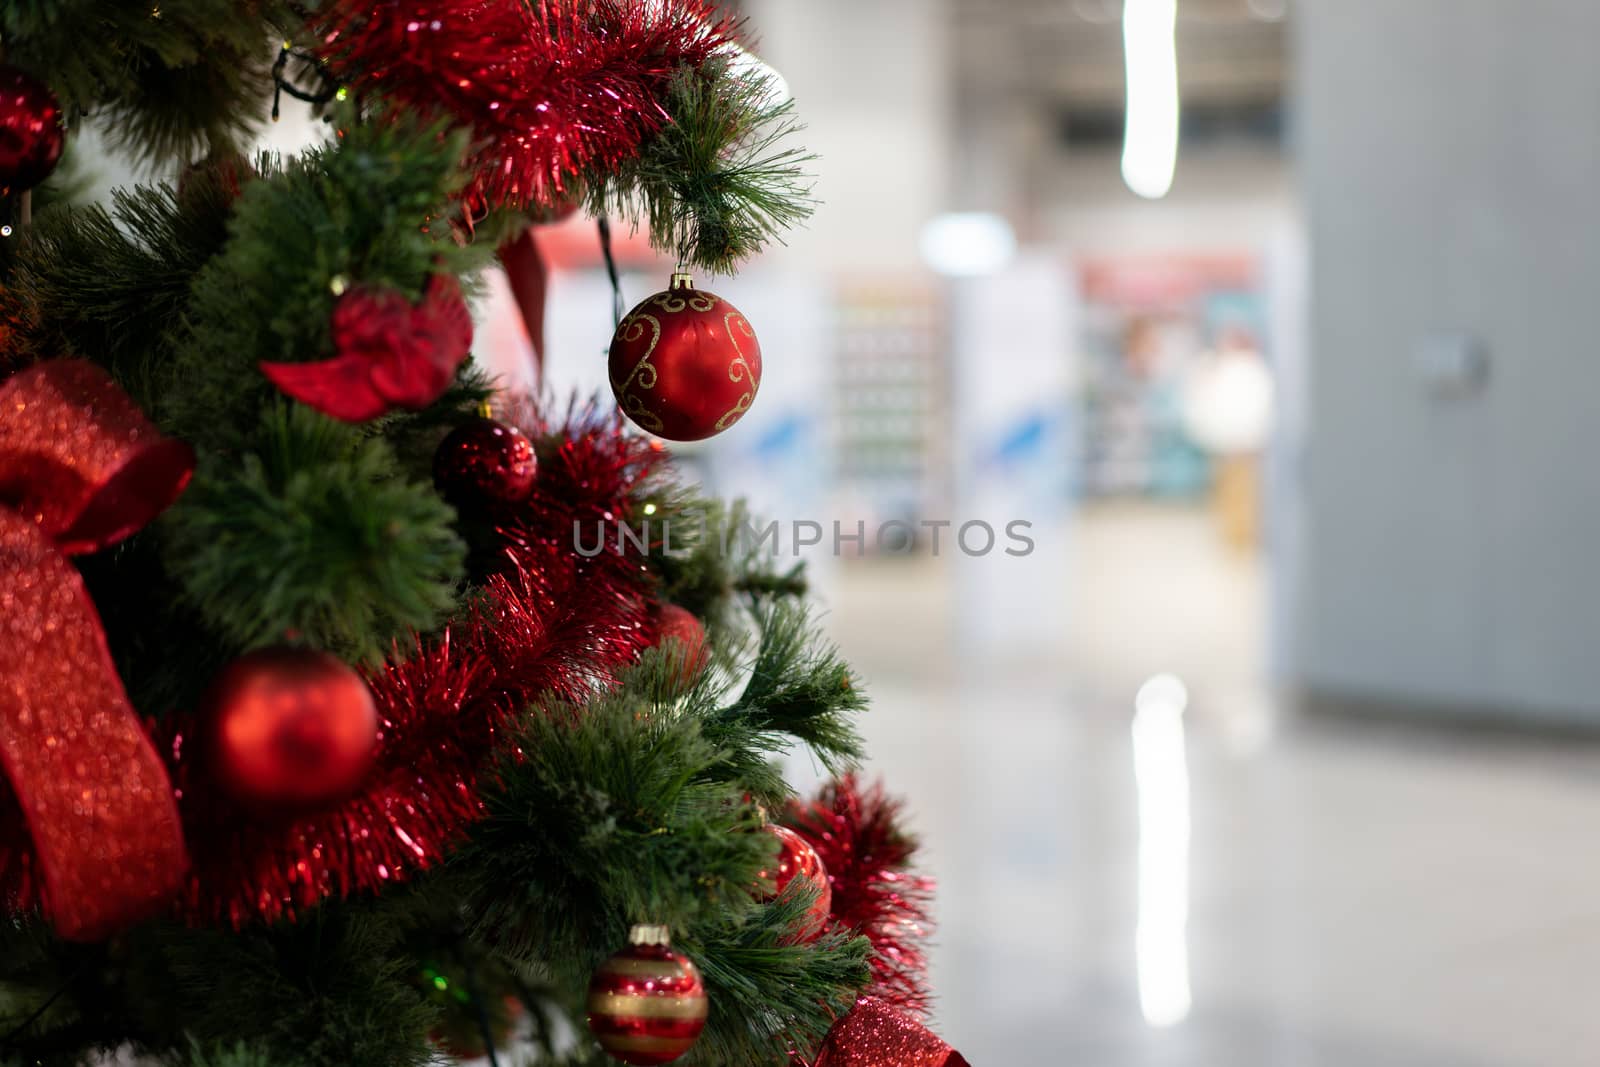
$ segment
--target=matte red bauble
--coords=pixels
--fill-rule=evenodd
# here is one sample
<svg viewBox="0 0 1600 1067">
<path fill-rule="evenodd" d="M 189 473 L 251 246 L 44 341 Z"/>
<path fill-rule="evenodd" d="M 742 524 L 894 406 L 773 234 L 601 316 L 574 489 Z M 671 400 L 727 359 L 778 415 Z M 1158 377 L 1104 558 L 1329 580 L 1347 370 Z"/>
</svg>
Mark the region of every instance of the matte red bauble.
<svg viewBox="0 0 1600 1067">
<path fill-rule="evenodd" d="M 656 644 L 663 647 L 667 641 L 676 642 L 682 666 L 676 677 L 680 685 L 687 688 L 708 662 L 705 630 L 700 620 L 687 610 L 674 604 L 665 603 L 656 608 L 655 617 L 658 636 Z"/>
<path fill-rule="evenodd" d="M 728 429 L 750 409 L 759 387 L 762 369 L 760 346 L 747 319 L 728 302 L 708 292 L 696 290 L 688 274 L 674 274 L 670 288 L 639 303 L 616 329 L 609 353 L 609 376 L 617 402 L 628 418 L 647 432 L 674 441 L 698 441 Z"/>
<path fill-rule="evenodd" d="M 831 888 L 827 872 L 820 858 L 810 844 L 797 832 L 781 825 L 769 824 L 764 828 L 780 842 L 777 864 L 774 870 L 761 872 L 763 885 L 772 887 L 767 899 L 777 899 L 797 877 L 801 884 L 817 891 L 814 901 L 807 914 L 807 920 L 801 932 L 801 941 L 811 941 L 822 934 L 831 911 Z"/>
<path fill-rule="evenodd" d="M 488 418 L 473 418 L 452 431 L 439 446 L 434 459 L 435 484 L 445 498 L 460 507 L 470 508 L 490 502 L 515 503 L 525 499 L 531 492 L 537 469 L 536 455 L 530 441 L 515 427 Z"/>
<path fill-rule="evenodd" d="M 221 671 L 206 698 L 212 775 L 227 792 L 246 805 L 274 815 L 322 807 L 351 793 L 362 783 L 374 760 L 380 722 L 371 692 L 357 672 L 330 654 L 314 650 L 282 647 L 250 651 Z"/>
<path fill-rule="evenodd" d="M 634 926 L 630 932 L 629 945 L 601 964 L 592 977 L 587 1000 L 588 1025 L 603 1049 L 615 1059 L 630 1065 L 657 1065 L 671 1062 L 686 1054 L 704 1028 L 709 1006 L 703 981 L 693 962 L 671 950 L 665 926 Z"/>
<path fill-rule="evenodd" d="M 13 67 L 0 66 L 0 194 L 30 189 L 46 179 L 54 169 L 62 153 L 64 138 L 60 105 L 56 97 L 43 83 Z"/>
</svg>

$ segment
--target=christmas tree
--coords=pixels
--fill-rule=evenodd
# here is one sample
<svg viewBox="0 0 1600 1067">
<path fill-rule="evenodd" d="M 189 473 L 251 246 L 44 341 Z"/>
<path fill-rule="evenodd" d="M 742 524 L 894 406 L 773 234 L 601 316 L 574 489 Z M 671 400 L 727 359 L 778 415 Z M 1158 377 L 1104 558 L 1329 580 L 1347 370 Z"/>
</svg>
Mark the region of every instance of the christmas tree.
<svg viewBox="0 0 1600 1067">
<path fill-rule="evenodd" d="M 741 27 L 700 0 L 12 0 L 0 5 L 0 187 L 7 215 L 0 244 L 0 886 L 9 918 L 0 948 L 0 1063 L 131 1061 L 238 1067 L 418 1064 L 487 1055 L 494 1062 L 934 1067 L 965 1061 L 924 1027 L 928 894 L 894 800 L 855 779 L 862 689 L 808 616 L 803 573 L 778 568 L 736 537 L 749 518 L 676 483 L 662 438 L 694 439 L 727 430 L 753 403 L 761 369 L 755 327 L 686 274 L 728 272 L 811 210 L 790 107 L 741 44 Z M 499 260 L 538 347 L 544 292 L 537 226 L 574 209 L 638 225 L 684 274 L 620 322 L 610 359 L 617 404 L 508 396 L 468 358 L 479 273 Z M 75 204 L 59 157 L 89 124 L 155 176 L 100 205 Z M 327 142 L 294 157 L 247 154 L 262 123 L 291 103 L 326 120 Z M 799 747 L 839 776 L 815 799 L 795 799 L 776 760 Z"/>
</svg>

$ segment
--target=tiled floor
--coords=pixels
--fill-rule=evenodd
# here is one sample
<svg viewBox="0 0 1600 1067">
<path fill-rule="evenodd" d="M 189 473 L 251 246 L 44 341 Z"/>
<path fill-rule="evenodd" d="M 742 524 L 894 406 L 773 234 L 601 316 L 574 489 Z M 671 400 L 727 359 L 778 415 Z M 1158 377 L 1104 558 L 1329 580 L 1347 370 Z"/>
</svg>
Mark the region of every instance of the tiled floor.
<svg viewBox="0 0 1600 1067">
<path fill-rule="evenodd" d="M 1117 509 L 1082 517 L 1074 527 L 1068 621 L 1056 655 L 1011 662 L 955 654 L 951 620 L 962 611 L 942 566 L 880 564 L 841 570 L 832 581 L 832 629 L 868 682 L 876 705 L 866 724 L 876 767 L 911 801 L 931 869 L 942 880 L 936 974 L 940 1028 L 977 1067 L 1036 1064 L 1081 1067 L 1576 1067 L 1600 1062 L 1600 857 L 1600 748 L 1588 744 L 1279 713 L 1260 685 L 1259 577 L 1253 564 L 1220 549 L 1203 514 Z M 1158 688 L 1142 706 L 1136 732 L 1134 695 L 1143 679 L 1164 670 L 1183 677 L 1191 699 L 1180 720 Z"/>
</svg>

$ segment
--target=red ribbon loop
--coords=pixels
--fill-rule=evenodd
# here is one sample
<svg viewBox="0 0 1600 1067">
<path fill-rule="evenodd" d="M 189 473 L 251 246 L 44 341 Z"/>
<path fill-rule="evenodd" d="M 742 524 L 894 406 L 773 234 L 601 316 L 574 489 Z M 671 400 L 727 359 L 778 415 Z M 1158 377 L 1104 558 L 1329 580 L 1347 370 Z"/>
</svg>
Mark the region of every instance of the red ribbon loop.
<svg viewBox="0 0 1600 1067">
<path fill-rule="evenodd" d="M 545 353 L 545 316 L 549 269 L 535 233 L 536 226 L 529 225 L 517 235 L 501 244 L 497 252 L 511 289 L 532 348 L 536 385 L 542 385 Z"/>
<path fill-rule="evenodd" d="M 27 905 L 35 894 L 61 937 L 81 941 L 100 940 L 153 911 L 178 888 L 188 861 L 167 771 L 131 706 L 113 664 L 93 602 L 66 556 L 102 548 L 135 532 L 178 497 L 192 475 L 194 454 L 186 444 L 163 437 L 105 373 L 83 360 L 59 360 L 31 367 L 0 388 L 0 760 L 31 836 L 31 849 L 0 857 L 13 904 Z"/>
<path fill-rule="evenodd" d="M 970 1067 L 962 1055 L 911 1017 L 874 998 L 863 998 L 831 1028 L 814 1067 Z"/>
</svg>

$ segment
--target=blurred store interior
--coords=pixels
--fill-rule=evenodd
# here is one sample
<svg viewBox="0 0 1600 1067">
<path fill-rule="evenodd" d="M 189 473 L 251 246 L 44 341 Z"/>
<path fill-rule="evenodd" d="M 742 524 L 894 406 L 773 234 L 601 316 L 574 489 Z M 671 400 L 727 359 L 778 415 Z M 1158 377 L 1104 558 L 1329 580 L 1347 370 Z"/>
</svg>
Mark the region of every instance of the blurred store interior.
<svg viewBox="0 0 1600 1067">
<path fill-rule="evenodd" d="M 817 522 L 820 542 L 804 550 L 839 643 L 870 687 L 869 768 L 908 800 L 940 888 L 934 979 L 939 1030 L 977 1066 L 1548 1067 L 1594 1063 L 1600 1023 L 1587 994 L 1600 943 L 1600 769 L 1600 498 L 1585 444 L 1600 390 L 1593 292 L 1600 283 L 1600 4 L 1561 0 L 743 0 L 760 57 L 783 78 L 808 129 L 819 209 L 807 229 L 733 279 L 702 279 L 757 323 L 767 365 L 758 404 L 736 429 L 684 455 L 709 485 L 785 525 Z M 553 229 L 547 385 L 556 392 L 603 390 L 612 301 L 591 219 Z M 493 293 L 477 349 L 512 379 L 526 371 L 526 342 L 504 292 Z M 668 269 L 620 234 L 628 303 L 662 287 Z"/>
</svg>

